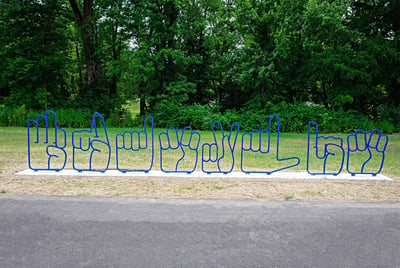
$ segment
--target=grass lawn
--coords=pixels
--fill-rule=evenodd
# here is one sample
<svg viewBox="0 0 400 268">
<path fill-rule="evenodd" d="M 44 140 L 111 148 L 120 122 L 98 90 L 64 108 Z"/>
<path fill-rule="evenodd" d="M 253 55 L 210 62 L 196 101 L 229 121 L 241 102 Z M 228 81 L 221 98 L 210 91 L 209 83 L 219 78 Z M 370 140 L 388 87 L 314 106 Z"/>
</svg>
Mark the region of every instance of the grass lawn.
<svg viewBox="0 0 400 268">
<path fill-rule="evenodd" d="M 14 175 L 16 171 L 27 169 L 27 133 L 26 128 L 1 128 L 0 129 L 0 193 L 86 195 L 152 197 L 229 198 L 253 198 L 287 200 L 333 199 L 338 200 L 400 200 L 400 172 L 399 168 L 400 148 L 400 134 L 390 135 L 385 157 L 385 163 L 381 173 L 394 179 L 392 182 L 373 182 L 315 181 L 286 181 L 271 179 L 261 180 L 207 179 L 173 179 L 159 178 L 145 179 L 134 176 L 121 178 L 53 177 L 26 177 Z M 280 158 L 296 156 L 301 159 L 300 165 L 290 170 L 306 171 L 307 143 L 307 134 L 281 133 L 280 140 Z M 279 168 L 281 163 L 274 161 L 275 156 L 254 153 L 246 155 L 245 161 L 247 169 L 269 170 Z M 141 154 L 135 154 L 123 152 L 119 152 L 120 168 L 148 168 L 148 163 L 142 159 L 151 159 L 150 150 Z M 180 151 L 163 151 L 163 169 L 173 170 Z M 115 136 L 125 129 L 107 129 L 112 151 L 109 169 L 116 169 L 115 150 Z M 153 169 L 160 169 L 160 152 L 158 135 L 166 129 L 155 129 L 155 148 Z M 187 150 L 185 159 L 180 162 L 179 168 L 185 170 L 193 169 L 194 152 Z M 204 142 L 211 143 L 213 139 L 212 132 L 203 131 L 201 137 L 197 170 L 201 171 L 201 146 Z M 71 129 L 67 129 L 67 146 L 66 150 L 68 155 L 66 169 L 72 169 Z M 235 163 L 234 170 L 240 171 L 241 141 L 241 132 L 238 136 L 235 152 Z M 34 158 L 33 164 L 43 164 L 43 147 L 38 146 L 31 151 Z M 362 163 L 366 156 L 360 153 L 355 155 L 352 161 L 355 170 Z M 89 154 L 83 154 L 77 157 L 76 164 L 85 168 Z M 314 170 L 321 170 L 321 163 L 317 161 L 312 161 L 311 166 Z M 95 160 L 100 169 L 105 165 L 105 160 L 100 157 Z M 337 164 L 333 162 L 327 169 L 335 169 Z M 371 163 L 370 170 L 376 169 L 376 163 Z M 347 135 L 341 134 L 335 135 L 345 139 Z M 270 150 L 274 150 L 272 141 Z"/>
</svg>

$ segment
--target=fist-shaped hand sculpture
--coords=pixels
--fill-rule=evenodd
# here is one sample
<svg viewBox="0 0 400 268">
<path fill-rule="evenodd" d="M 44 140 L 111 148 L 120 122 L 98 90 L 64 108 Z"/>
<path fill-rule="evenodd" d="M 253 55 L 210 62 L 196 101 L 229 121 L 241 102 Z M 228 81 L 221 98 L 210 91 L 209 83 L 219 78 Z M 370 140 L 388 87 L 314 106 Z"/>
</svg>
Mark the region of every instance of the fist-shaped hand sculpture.
<svg viewBox="0 0 400 268">
<path fill-rule="evenodd" d="M 166 132 L 159 133 L 160 151 L 160 167 L 163 172 L 180 172 L 191 173 L 195 170 L 197 166 L 198 156 L 198 149 L 200 141 L 200 134 L 192 130 L 189 126 L 182 129 L 176 129 L 172 127 L 168 128 Z"/>
<path fill-rule="evenodd" d="M 379 129 L 375 129 L 371 131 L 356 130 L 354 134 L 348 135 L 347 140 L 348 151 L 347 158 L 347 172 L 353 175 L 358 174 L 371 174 L 374 176 L 380 173 L 383 166 L 385 153 L 389 138 L 386 134 L 382 134 Z M 354 156 L 358 154 L 360 156 L 357 158 Z"/>
</svg>

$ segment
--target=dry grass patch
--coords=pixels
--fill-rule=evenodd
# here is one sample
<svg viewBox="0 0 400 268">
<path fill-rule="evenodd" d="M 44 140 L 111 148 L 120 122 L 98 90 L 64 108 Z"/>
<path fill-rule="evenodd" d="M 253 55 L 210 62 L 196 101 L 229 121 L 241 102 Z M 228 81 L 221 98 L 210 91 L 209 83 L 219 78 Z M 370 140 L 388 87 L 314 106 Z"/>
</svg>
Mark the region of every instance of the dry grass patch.
<svg viewBox="0 0 400 268">
<path fill-rule="evenodd" d="M 192 179 L 170 178 L 110 177 L 49 177 L 43 178 L 18 176 L 11 178 L 0 177 L 0 189 L 4 189 L 8 194 L 51 195 L 82 196 L 131 197 L 172 198 L 193 198 L 202 199 L 207 198 L 230 199 L 249 199 L 286 200 L 319 200 L 356 201 L 399 201 L 400 181 L 381 181 L 377 182 L 367 181 L 300 181 L 280 180 L 216 179 L 190 178 Z"/>
</svg>

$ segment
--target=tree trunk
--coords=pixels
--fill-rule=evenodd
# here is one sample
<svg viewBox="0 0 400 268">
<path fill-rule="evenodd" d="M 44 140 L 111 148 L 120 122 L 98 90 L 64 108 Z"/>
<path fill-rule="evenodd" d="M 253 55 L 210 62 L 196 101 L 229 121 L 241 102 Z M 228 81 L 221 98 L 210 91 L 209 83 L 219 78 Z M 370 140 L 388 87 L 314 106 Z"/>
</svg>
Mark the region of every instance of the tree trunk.
<svg viewBox="0 0 400 268">
<path fill-rule="evenodd" d="M 79 81 L 79 85 L 82 85 L 83 83 L 83 76 L 82 71 L 81 58 L 80 56 L 78 43 L 77 41 L 75 45 L 75 50 L 78 63 L 78 69 Z"/>
<path fill-rule="evenodd" d="M 324 81 L 321 81 L 322 89 L 323 99 L 323 103 L 324 107 L 328 109 L 329 107 L 328 98 L 326 84 Z"/>
<path fill-rule="evenodd" d="M 145 99 L 144 95 L 140 95 L 140 115 L 145 115 L 146 111 L 146 106 Z"/>
<path fill-rule="evenodd" d="M 93 12 L 92 8 L 93 6 L 93 0 L 83 0 L 83 14 L 77 4 L 76 0 L 69 0 L 70 5 L 72 9 L 76 20 L 80 29 L 85 52 L 87 75 L 87 83 L 89 86 L 97 84 L 99 80 L 99 75 L 100 63 L 96 60 L 95 53 L 95 49 L 93 41 L 93 29 L 91 19 Z"/>
<path fill-rule="evenodd" d="M 112 42 L 112 47 L 113 61 L 115 62 L 119 60 L 120 58 L 120 53 L 121 47 L 120 43 L 118 44 L 117 36 L 118 34 L 118 21 L 113 21 L 113 25 Z M 114 72 L 113 71 L 111 79 L 110 92 L 110 96 L 113 96 L 117 94 L 117 86 L 118 78 L 116 73 Z"/>
</svg>

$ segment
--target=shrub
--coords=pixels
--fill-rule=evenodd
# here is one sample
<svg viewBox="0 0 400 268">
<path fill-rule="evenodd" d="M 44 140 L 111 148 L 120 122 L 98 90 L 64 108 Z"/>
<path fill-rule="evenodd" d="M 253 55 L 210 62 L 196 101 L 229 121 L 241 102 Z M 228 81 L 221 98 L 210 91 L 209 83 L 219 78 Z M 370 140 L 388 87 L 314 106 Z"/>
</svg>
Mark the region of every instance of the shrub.
<svg viewBox="0 0 400 268">
<path fill-rule="evenodd" d="M 316 121 L 319 125 L 319 131 L 327 133 L 332 133 L 336 132 L 349 133 L 353 132 L 357 129 L 371 130 L 377 128 L 386 133 L 400 132 L 400 107 L 380 107 L 376 118 L 372 118 L 353 110 L 348 111 L 327 109 L 320 105 L 296 103 L 292 104 L 282 102 L 275 105 L 268 103 L 262 107 L 246 107 L 239 111 L 233 110 L 227 110 L 222 114 L 217 106 L 212 106 L 195 104 L 186 106 L 175 103 L 162 102 L 154 107 L 147 115 L 153 115 L 155 128 L 164 128 L 173 127 L 180 128 L 189 126 L 197 130 L 211 130 L 211 124 L 215 121 L 220 121 L 225 129 L 229 129 L 233 122 L 238 122 L 242 131 L 249 131 L 255 129 L 263 129 L 268 128 L 270 114 L 280 114 L 280 131 L 285 132 L 307 132 L 308 120 Z M 85 109 L 55 109 L 59 127 L 70 128 L 90 128 L 93 112 Z M 0 109 L 0 126 L 26 126 L 27 119 L 35 119 L 37 111 L 27 111 L 24 106 L 14 108 L 10 108 L 3 105 Z M 114 110 L 106 120 L 106 126 L 111 127 L 139 127 L 143 125 L 144 116 L 137 116 L 134 121 L 127 110 Z M 273 120 L 272 130 L 276 129 L 277 121 Z M 46 111 L 39 111 L 43 114 Z"/>
<path fill-rule="evenodd" d="M 120 109 L 122 110 L 116 110 L 110 113 L 110 115 L 105 122 L 106 122 L 106 126 L 112 127 L 129 128 L 135 126 L 134 121 L 131 116 L 130 112 L 124 109 Z"/>
<path fill-rule="evenodd" d="M 1 108 L 0 106 L 0 125 L 3 126 L 26 126 L 27 122 L 27 118 L 28 112 L 25 108 L 25 106 L 15 107 L 17 108 L 11 108 L 6 106 L 2 106 Z"/>
<path fill-rule="evenodd" d="M 153 109 L 151 114 L 155 117 L 155 126 L 164 128 L 172 126 L 177 127 L 192 126 L 192 128 L 200 130 L 210 130 L 212 122 L 217 120 L 221 122 L 224 128 L 228 129 L 233 122 L 238 122 L 242 131 L 249 131 L 255 129 L 264 129 L 269 127 L 269 118 L 271 114 L 279 114 L 280 118 L 280 131 L 285 132 L 301 132 L 303 133 L 308 131 L 308 121 L 312 120 L 317 122 L 321 132 L 329 133 L 338 132 L 349 133 L 353 132 L 357 129 L 371 130 L 375 128 L 379 128 L 386 133 L 392 133 L 400 130 L 400 113 L 399 109 L 387 109 L 381 110 L 380 116 L 374 120 L 371 118 L 356 111 L 352 110 L 347 111 L 327 109 L 320 105 L 296 103 L 292 104 L 282 102 L 275 105 L 268 103 L 263 107 L 248 109 L 245 108 L 239 111 L 233 110 L 227 110 L 223 113 L 219 112 L 217 107 L 198 105 L 185 106 L 181 105 L 164 103 L 158 105 Z M 276 130 L 277 126 L 277 120 L 272 120 L 273 125 L 271 129 Z M 142 123 L 144 118 L 140 118 L 136 123 Z M 388 113 L 394 116 L 387 116 Z"/>
<path fill-rule="evenodd" d="M 219 112 L 215 112 L 212 107 L 204 105 L 199 105 L 197 104 L 186 106 L 181 105 L 173 103 L 162 103 L 155 106 L 149 114 L 149 115 L 153 115 L 155 122 L 156 127 L 166 128 L 171 127 L 182 128 L 186 126 L 190 126 L 194 129 L 201 130 L 206 129 L 210 129 L 212 122 L 216 120 L 224 120 Z M 135 121 L 136 125 L 141 122 L 143 122 L 144 117 L 138 117 Z"/>
<path fill-rule="evenodd" d="M 60 109 L 55 111 L 57 115 L 57 124 L 59 127 L 68 128 L 87 128 L 91 127 L 92 113 L 87 110 L 79 109 Z"/>
</svg>

